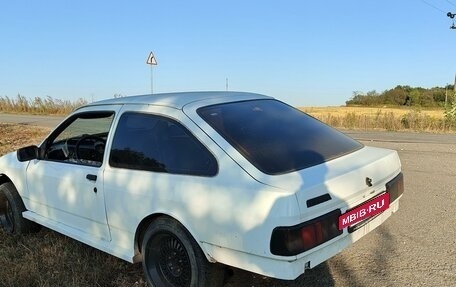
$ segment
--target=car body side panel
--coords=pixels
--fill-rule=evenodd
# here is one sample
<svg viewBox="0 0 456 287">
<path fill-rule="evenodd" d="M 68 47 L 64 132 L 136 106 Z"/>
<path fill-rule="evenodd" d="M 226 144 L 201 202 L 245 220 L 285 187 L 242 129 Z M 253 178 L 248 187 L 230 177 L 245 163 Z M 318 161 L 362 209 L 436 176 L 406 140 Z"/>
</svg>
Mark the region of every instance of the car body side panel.
<svg viewBox="0 0 456 287">
<path fill-rule="evenodd" d="M 269 245 L 270 234 L 275 225 L 294 214 L 299 214 L 295 196 L 266 190 L 264 185 L 256 184 L 247 184 L 239 175 L 237 183 L 222 180 L 223 175 L 197 182 L 186 176 L 161 174 L 151 175 L 146 172 L 132 172 L 128 170 L 116 169 L 106 169 L 105 174 L 106 183 L 105 188 L 110 194 L 106 199 L 108 219 L 113 241 L 118 243 L 122 248 L 132 246 L 136 228 L 142 219 L 152 214 L 166 214 L 183 224 L 190 232 L 197 242 L 205 242 L 214 245 L 259 255 L 266 255 Z M 206 255 L 215 258 L 210 253 Z"/>
<path fill-rule="evenodd" d="M 133 241 L 137 225 L 146 217 L 152 214 L 167 214 L 182 223 L 200 244 L 206 242 L 212 245 L 241 250 L 249 253 L 263 255 L 269 248 L 269 237 L 275 225 L 283 219 L 294 215 L 298 220 L 299 212 L 295 194 L 269 187 L 254 180 L 246 173 L 191 121 L 179 111 L 169 108 L 148 107 L 142 111 L 146 112 L 171 117 L 179 121 L 189 128 L 196 138 L 206 145 L 218 160 L 219 172 L 215 177 L 200 177 L 124 169 L 106 166 L 104 173 L 107 216 L 113 241 L 122 248 L 134 247 Z M 204 250 L 209 259 L 213 256 Z M 122 112 L 130 111 L 127 106 Z"/>
<path fill-rule="evenodd" d="M 109 230 L 106 219 L 105 204 L 102 172 L 96 167 L 48 161 L 32 160 L 27 170 L 28 189 L 30 190 L 29 204 L 32 211 L 49 219 L 60 222 L 68 226 L 79 230 L 101 239 L 109 241 L 110 239 Z M 90 181 L 85 177 L 90 174 L 97 176 L 97 181 Z"/>
<path fill-rule="evenodd" d="M 27 189 L 25 172 L 29 162 L 19 162 L 17 159 L 17 155 L 16 151 L 4 155 L 0 159 L 0 176 L 5 176 L 9 178 L 15 186 L 18 192 L 22 198 L 28 198 L 29 194 Z"/>
</svg>

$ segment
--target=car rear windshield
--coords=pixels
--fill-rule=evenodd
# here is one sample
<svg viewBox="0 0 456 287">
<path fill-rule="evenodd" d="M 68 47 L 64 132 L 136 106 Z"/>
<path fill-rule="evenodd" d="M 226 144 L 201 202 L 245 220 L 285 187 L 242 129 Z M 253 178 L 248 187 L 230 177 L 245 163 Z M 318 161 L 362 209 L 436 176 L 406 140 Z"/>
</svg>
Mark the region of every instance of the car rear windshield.
<svg viewBox="0 0 456 287">
<path fill-rule="evenodd" d="M 268 99 L 227 103 L 209 106 L 198 109 L 198 114 L 227 141 L 250 162 L 257 168 L 267 174 L 274 175 L 292 172 L 320 164 L 362 148 L 363 145 L 349 137 L 314 118 L 280 101 Z"/>
</svg>

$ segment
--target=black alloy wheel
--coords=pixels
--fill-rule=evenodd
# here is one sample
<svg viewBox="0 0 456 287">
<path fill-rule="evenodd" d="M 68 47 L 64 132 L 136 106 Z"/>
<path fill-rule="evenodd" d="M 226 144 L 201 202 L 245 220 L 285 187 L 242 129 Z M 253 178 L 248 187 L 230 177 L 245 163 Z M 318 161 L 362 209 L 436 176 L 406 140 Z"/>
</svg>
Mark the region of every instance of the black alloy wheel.
<svg viewBox="0 0 456 287">
<path fill-rule="evenodd" d="M 146 257 L 158 258 L 150 261 L 154 262 L 148 267 L 148 272 L 154 277 L 160 278 L 165 283 L 170 286 L 190 286 L 191 282 L 191 267 L 188 255 L 184 247 L 179 239 L 171 234 L 164 233 L 154 236 L 146 250 Z"/>
<path fill-rule="evenodd" d="M 151 222 L 144 234 L 141 246 L 142 259 L 143 268 L 147 282 L 150 286 L 163 287 L 215 287 L 222 286 L 224 277 L 224 268 L 220 264 L 208 262 L 200 247 L 185 227 L 174 219 L 167 217 L 160 217 Z"/>
</svg>

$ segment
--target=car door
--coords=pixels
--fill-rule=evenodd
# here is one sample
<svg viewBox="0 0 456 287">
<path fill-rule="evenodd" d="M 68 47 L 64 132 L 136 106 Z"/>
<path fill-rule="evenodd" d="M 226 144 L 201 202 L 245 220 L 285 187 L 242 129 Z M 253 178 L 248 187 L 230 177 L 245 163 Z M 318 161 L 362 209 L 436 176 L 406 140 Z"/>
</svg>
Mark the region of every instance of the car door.
<svg viewBox="0 0 456 287">
<path fill-rule="evenodd" d="M 82 111 L 73 115 L 61 124 L 43 143 L 40 147 L 40 155 L 39 159 L 31 161 L 27 169 L 27 184 L 31 201 L 37 214 L 62 225 L 71 232 L 86 234 L 97 239 L 110 240 L 110 235 L 106 215 L 103 182 L 103 170 L 106 144 L 109 140 L 110 131 L 116 110 L 110 110 Z"/>
</svg>

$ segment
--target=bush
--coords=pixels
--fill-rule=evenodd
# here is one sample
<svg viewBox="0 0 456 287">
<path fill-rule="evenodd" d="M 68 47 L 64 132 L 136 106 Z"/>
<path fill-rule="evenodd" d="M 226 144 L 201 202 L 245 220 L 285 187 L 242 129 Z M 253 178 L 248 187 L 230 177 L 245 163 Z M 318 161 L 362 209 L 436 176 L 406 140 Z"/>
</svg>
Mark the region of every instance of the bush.
<svg viewBox="0 0 456 287">
<path fill-rule="evenodd" d="M 445 110 L 444 115 L 445 124 L 448 129 L 451 129 L 456 127 L 456 100 L 453 100 L 452 104 Z"/>
</svg>

